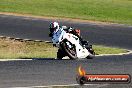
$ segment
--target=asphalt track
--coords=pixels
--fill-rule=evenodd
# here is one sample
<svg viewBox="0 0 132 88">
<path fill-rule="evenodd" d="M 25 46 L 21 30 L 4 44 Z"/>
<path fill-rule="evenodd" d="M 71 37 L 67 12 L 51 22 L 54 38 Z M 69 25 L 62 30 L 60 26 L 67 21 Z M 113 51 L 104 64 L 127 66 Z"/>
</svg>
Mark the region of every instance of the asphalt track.
<svg viewBox="0 0 132 88">
<path fill-rule="evenodd" d="M 40 86 L 55 85 L 59 85 L 76 84 L 76 79 L 77 69 L 81 64 L 86 71 L 86 72 L 92 74 L 92 73 L 97 74 L 95 73 L 102 74 L 128 74 L 132 75 L 132 54 L 128 55 L 118 56 L 109 56 L 95 57 L 94 59 L 90 60 L 53 60 L 46 58 L 42 60 L 38 60 L 38 58 L 34 59 L 30 61 L 14 61 L 0 62 L 0 88 L 15 87 L 23 87 Z M 59 20 L 60 23 L 64 25 L 70 26 L 81 29 L 81 34 L 85 39 L 90 41 L 93 44 L 99 44 L 116 47 L 120 47 L 128 49 L 132 49 L 132 27 L 130 26 L 118 25 L 114 24 L 108 25 L 104 25 L 89 23 L 81 23 L 77 22 L 61 21 Z M 17 16 L 17 17 L 14 16 L 0 15 L 0 35 L 5 36 L 24 38 L 29 39 L 50 40 L 50 38 L 48 38 L 48 27 L 49 23 L 54 20 L 43 19 L 31 18 Z M 98 84 L 90 85 L 83 87 L 94 88 L 132 88 L 132 84 L 131 83 L 129 84 Z M 77 86 L 77 88 L 79 87 L 81 86 Z"/>
</svg>

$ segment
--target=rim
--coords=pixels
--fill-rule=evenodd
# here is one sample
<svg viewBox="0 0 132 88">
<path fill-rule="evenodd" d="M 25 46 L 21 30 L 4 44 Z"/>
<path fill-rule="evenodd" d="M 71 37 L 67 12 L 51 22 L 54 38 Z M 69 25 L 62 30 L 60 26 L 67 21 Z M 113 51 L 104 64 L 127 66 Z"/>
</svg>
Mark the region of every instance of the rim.
<svg viewBox="0 0 132 88">
<path fill-rule="evenodd" d="M 67 42 L 71 45 L 67 45 L 67 43 L 65 43 L 65 46 L 68 51 L 73 55 L 76 56 L 76 51 L 74 46 L 69 42 Z M 70 48 L 70 46 L 71 46 L 71 47 Z"/>
</svg>

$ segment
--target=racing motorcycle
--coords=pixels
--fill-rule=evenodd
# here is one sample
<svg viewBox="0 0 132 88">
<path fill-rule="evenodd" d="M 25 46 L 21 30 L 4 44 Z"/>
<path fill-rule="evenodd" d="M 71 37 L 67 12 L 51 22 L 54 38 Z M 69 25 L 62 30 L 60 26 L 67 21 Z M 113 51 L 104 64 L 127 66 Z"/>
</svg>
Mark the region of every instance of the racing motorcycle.
<svg viewBox="0 0 132 88">
<path fill-rule="evenodd" d="M 92 45 L 90 45 L 87 43 L 84 45 L 83 46 L 79 38 L 75 35 L 71 33 L 67 33 L 66 31 L 62 30 L 58 30 L 52 37 L 52 41 L 54 46 L 57 46 L 59 49 L 57 53 L 57 57 L 58 59 L 62 59 L 63 57 L 67 56 L 71 59 L 85 59 L 83 58 L 92 59 L 95 55 L 95 53 L 93 49 L 92 50 Z"/>
</svg>

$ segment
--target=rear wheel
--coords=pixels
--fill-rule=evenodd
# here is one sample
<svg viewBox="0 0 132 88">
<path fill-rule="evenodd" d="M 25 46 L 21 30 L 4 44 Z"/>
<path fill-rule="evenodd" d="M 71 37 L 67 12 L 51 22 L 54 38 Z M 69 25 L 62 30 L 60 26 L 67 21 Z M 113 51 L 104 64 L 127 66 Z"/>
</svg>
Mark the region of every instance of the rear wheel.
<svg viewBox="0 0 132 88">
<path fill-rule="evenodd" d="M 77 59 L 77 57 L 75 45 L 71 44 L 69 41 L 65 40 L 64 40 L 61 45 L 62 48 L 69 58 L 75 60 L 73 59 Z"/>
<path fill-rule="evenodd" d="M 87 46 L 87 49 L 90 53 L 90 55 L 85 58 L 89 59 L 93 59 L 95 57 L 95 53 L 92 47 L 92 46 L 91 44 L 88 48 Z"/>
</svg>

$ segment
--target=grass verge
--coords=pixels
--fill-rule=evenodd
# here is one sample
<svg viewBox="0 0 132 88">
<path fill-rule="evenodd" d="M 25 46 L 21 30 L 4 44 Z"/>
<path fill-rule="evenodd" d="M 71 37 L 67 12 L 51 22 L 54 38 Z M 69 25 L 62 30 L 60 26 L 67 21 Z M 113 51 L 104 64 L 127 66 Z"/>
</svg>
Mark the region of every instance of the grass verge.
<svg viewBox="0 0 132 88">
<path fill-rule="evenodd" d="M 35 42 L 31 41 L 25 42 L 16 41 L 7 39 L 0 39 L 0 59 L 4 59 L 8 58 L 6 59 L 22 58 L 55 58 L 56 56 L 57 48 L 53 47 L 52 44 L 43 42 Z M 94 45 L 93 47 L 94 47 L 96 53 L 99 54 L 114 54 L 123 53 L 127 51 L 123 49 L 113 48 L 107 47 Z"/>
<path fill-rule="evenodd" d="M 117 48 L 104 46 L 102 45 L 93 45 L 93 49 L 95 50 L 96 54 L 113 54 L 126 53 L 127 51 L 128 50 Z"/>
<path fill-rule="evenodd" d="M 70 18 L 77 18 L 87 20 L 93 20 L 107 22 L 112 22 L 119 23 L 128 24 L 132 25 L 132 0 L 0 0 L 0 12 L 11 12 L 23 14 L 29 14 L 43 16 L 63 17 Z"/>
<path fill-rule="evenodd" d="M 0 56 L 1 60 L 3 58 L 51 58 L 56 57 L 56 53 L 55 53 L 57 50 L 57 48 L 52 47 L 52 44 L 50 44 L 43 42 L 34 42 L 30 41 L 26 42 L 21 42 L 17 41 L 9 40 L 0 39 Z"/>
</svg>

